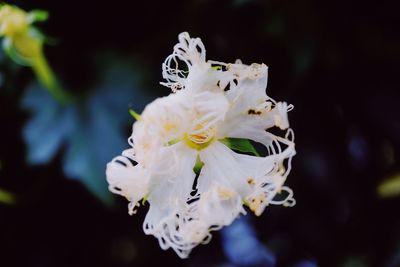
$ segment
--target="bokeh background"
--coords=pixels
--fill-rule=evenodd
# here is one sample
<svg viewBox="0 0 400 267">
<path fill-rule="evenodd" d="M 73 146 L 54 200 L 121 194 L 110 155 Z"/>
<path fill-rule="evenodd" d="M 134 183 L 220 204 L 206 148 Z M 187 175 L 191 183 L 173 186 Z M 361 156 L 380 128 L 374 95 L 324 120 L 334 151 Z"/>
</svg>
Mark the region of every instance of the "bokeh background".
<svg viewBox="0 0 400 267">
<path fill-rule="evenodd" d="M 39 8 L 50 11 L 49 21 L 37 25 L 51 40 L 44 52 L 65 87 L 82 98 L 77 104 L 61 106 L 37 84 L 31 70 L 17 65 L 0 53 L 0 266 L 180 266 L 262 266 L 313 267 L 317 266 L 366 267 L 373 266 L 400 267 L 400 114 L 399 110 L 400 44 L 398 27 L 400 23 L 396 1 L 233 0 L 227 1 L 196 0 L 188 1 L 71 1 L 32 0 L 8 2 L 27 10 Z M 220 232 L 214 233 L 212 243 L 194 249 L 189 260 L 180 260 L 172 250 L 161 251 L 156 239 L 143 233 L 141 226 L 148 207 L 141 208 L 133 218 L 127 214 L 127 201 L 120 197 L 114 197 L 107 191 L 104 172 L 106 163 L 128 146 L 126 139 L 130 134 L 133 121 L 128 112 L 130 107 L 140 112 L 148 102 L 159 96 L 169 94 L 168 89 L 161 86 L 161 64 L 172 51 L 178 32 L 187 31 L 194 37 L 201 37 L 207 49 L 207 58 L 227 62 L 240 58 L 244 63 L 263 62 L 269 66 L 269 81 L 267 92 L 274 99 L 294 104 L 295 108 L 288 117 L 295 132 L 297 153 L 287 183 L 294 190 L 297 204 L 294 208 L 268 207 L 260 218 L 250 214 Z"/>
</svg>

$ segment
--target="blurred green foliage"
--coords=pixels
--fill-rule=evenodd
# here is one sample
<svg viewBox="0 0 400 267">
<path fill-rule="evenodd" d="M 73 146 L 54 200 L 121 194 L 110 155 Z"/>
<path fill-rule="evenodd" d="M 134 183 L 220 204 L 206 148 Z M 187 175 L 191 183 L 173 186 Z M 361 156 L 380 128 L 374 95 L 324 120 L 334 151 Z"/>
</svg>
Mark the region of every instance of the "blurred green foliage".
<svg viewBox="0 0 400 267">
<path fill-rule="evenodd" d="M 396 174 L 388 178 L 378 185 L 377 192 L 379 196 L 384 198 L 387 197 L 396 197 L 400 196 L 400 174 Z"/>
<path fill-rule="evenodd" d="M 14 204 L 15 202 L 15 196 L 11 193 L 4 190 L 0 189 L 0 203 L 9 204 Z"/>
</svg>

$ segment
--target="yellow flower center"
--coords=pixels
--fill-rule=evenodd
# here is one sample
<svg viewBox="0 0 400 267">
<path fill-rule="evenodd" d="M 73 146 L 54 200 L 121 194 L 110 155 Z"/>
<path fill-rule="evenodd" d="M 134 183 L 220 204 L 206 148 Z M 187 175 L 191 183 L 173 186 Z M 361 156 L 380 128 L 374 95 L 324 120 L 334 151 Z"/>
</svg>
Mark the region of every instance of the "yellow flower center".
<svg viewBox="0 0 400 267">
<path fill-rule="evenodd" d="M 194 132 L 196 133 L 185 133 L 183 140 L 188 146 L 192 148 L 197 150 L 201 150 L 207 147 L 214 139 L 215 133 L 216 133 L 215 128 L 211 127 L 208 128 L 203 131 L 200 131 L 203 129 L 204 125 L 203 124 L 199 124 L 195 127 Z"/>
</svg>

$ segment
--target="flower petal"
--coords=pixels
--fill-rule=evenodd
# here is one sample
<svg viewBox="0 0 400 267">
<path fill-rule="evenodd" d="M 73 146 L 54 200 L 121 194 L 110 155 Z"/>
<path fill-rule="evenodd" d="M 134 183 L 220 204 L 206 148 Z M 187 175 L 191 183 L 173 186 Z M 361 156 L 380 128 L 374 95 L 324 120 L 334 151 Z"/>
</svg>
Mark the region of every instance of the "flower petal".
<svg viewBox="0 0 400 267">
<path fill-rule="evenodd" d="M 131 214 L 135 213 L 135 208 L 137 205 L 139 200 L 143 198 L 148 192 L 149 174 L 140 164 L 134 165 L 135 157 L 133 149 L 129 149 L 124 151 L 122 156 L 117 156 L 109 163 L 107 165 L 106 173 L 107 181 L 109 184 L 109 190 L 114 193 L 121 195 L 125 197 L 130 201 L 129 208 L 129 213 Z"/>
<path fill-rule="evenodd" d="M 163 78 L 168 82 L 162 82 L 161 84 L 171 88 L 173 92 L 184 88 L 186 79 L 188 75 L 193 69 L 205 64 L 205 49 L 203 44 L 200 38 L 191 38 L 187 32 L 184 32 L 178 35 L 179 43 L 174 46 L 174 50 L 172 54 L 166 58 L 162 66 L 162 72 Z"/>
<path fill-rule="evenodd" d="M 166 97 L 159 98 L 155 100 L 145 108 L 141 116 L 141 120 L 135 122 L 133 126 L 133 131 L 130 139 L 134 146 L 139 161 L 146 165 L 154 162 L 159 150 L 173 140 L 180 139 L 190 128 L 193 122 L 190 119 L 192 115 L 192 99 L 186 96 L 184 91 L 182 94 L 172 94 Z"/>
<path fill-rule="evenodd" d="M 222 227 L 231 224 L 233 220 L 237 218 L 241 214 L 247 214 L 243 207 L 242 197 L 236 192 L 230 189 L 220 185 L 216 184 L 207 191 L 202 193 L 199 200 L 197 204 L 197 212 L 196 214 L 198 221 L 202 221 L 206 223 L 206 224 L 210 230 L 218 230 Z"/>
<path fill-rule="evenodd" d="M 159 207 L 164 207 L 167 209 L 186 202 L 187 199 L 190 195 L 194 181 L 195 175 L 193 168 L 195 165 L 197 155 L 197 151 L 191 149 L 183 143 L 181 142 L 163 148 L 159 151 L 159 155 L 156 166 L 151 171 L 150 192 L 148 199 L 150 203 L 155 203 Z"/>
<path fill-rule="evenodd" d="M 187 202 L 190 198 L 190 193 L 192 189 L 195 177 L 193 170 L 197 155 L 197 151 L 191 149 L 181 142 L 174 145 L 163 148 L 159 151 L 160 155 L 158 159 L 158 164 L 157 168 L 152 170 L 152 177 L 149 185 L 150 189 L 148 200 L 150 204 L 150 208 L 146 216 L 143 227 L 146 234 L 153 235 L 159 240 L 160 246 L 164 249 L 171 247 L 183 258 L 193 247 L 181 232 L 178 226 L 186 222 L 187 212 L 188 207 Z"/>
<path fill-rule="evenodd" d="M 204 162 L 204 166 L 200 174 L 198 182 L 198 190 L 200 195 L 199 208 L 203 214 L 208 214 L 208 219 L 204 219 L 212 225 L 225 225 L 239 214 L 243 200 L 256 215 L 260 215 L 268 204 L 272 204 L 290 206 L 294 205 L 293 193 L 290 188 L 283 186 L 287 176 L 291 169 L 291 158 L 295 155 L 294 146 L 289 146 L 279 153 L 270 155 L 265 157 L 258 157 L 235 153 L 217 141 L 216 144 L 211 146 L 200 153 L 201 160 Z M 235 198 L 239 196 L 239 202 L 235 208 L 231 206 L 231 208 L 217 212 L 215 210 L 222 205 L 222 201 L 231 198 Z M 276 197 L 281 191 L 286 191 L 286 196 L 282 199 L 277 201 Z M 211 192 L 216 190 L 221 194 L 219 200 L 216 194 Z M 214 218 L 211 224 L 210 218 Z"/>
<path fill-rule="evenodd" d="M 230 104 L 230 108 L 226 115 L 224 122 L 218 130 L 218 138 L 222 139 L 227 137 L 240 138 L 245 138 L 257 141 L 269 146 L 274 138 L 268 138 L 263 132 L 267 129 L 276 126 L 284 130 L 289 127 L 287 116 L 287 111 L 291 110 L 292 106 L 288 105 L 284 102 L 276 102 L 265 93 L 268 77 L 268 67 L 263 64 L 253 64 L 249 66 L 239 63 L 225 65 L 228 69 L 226 72 L 231 74 L 230 90 L 226 92 L 226 96 Z"/>
<path fill-rule="evenodd" d="M 200 194 L 209 191 L 214 185 L 218 185 L 238 193 L 242 196 L 246 196 L 251 190 L 245 179 L 247 170 L 239 168 L 237 160 L 233 156 L 234 152 L 220 142 L 217 141 L 205 149 L 199 152 L 200 158 L 204 165 L 198 180 L 198 189 Z"/>
<path fill-rule="evenodd" d="M 225 115 L 229 108 L 229 103 L 226 98 L 222 92 L 214 92 L 204 91 L 194 95 L 194 108 L 197 114 L 198 114 L 198 118 L 194 121 L 192 125 L 191 134 L 196 134 L 209 128 L 214 126 L 218 122 L 224 121 Z M 195 128 L 199 125 L 203 125 L 200 129 L 196 130 Z"/>
</svg>

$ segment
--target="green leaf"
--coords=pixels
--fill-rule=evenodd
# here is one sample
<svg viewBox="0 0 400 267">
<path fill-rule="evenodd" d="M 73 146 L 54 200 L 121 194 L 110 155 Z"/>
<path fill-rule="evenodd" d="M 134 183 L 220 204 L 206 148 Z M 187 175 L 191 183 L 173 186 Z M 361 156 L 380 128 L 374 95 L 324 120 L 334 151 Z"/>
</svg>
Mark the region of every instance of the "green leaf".
<svg viewBox="0 0 400 267">
<path fill-rule="evenodd" d="M 0 190 L 0 203 L 9 204 L 14 204 L 15 202 L 15 196 L 13 194 L 1 189 Z"/>
<path fill-rule="evenodd" d="M 132 109 L 129 109 L 129 112 L 132 117 L 137 121 L 139 121 L 141 118 L 141 116 Z"/>
<path fill-rule="evenodd" d="M 220 140 L 218 140 L 233 150 L 245 153 L 250 153 L 256 156 L 260 156 L 259 154 L 254 147 L 250 142 L 248 139 L 236 138 L 225 138 Z"/>
<path fill-rule="evenodd" d="M 397 174 L 385 180 L 381 183 L 379 185 L 377 189 L 377 192 L 379 196 L 384 198 L 389 197 L 393 197 L 400 196 L 400 174 Z"/>
</svg>

